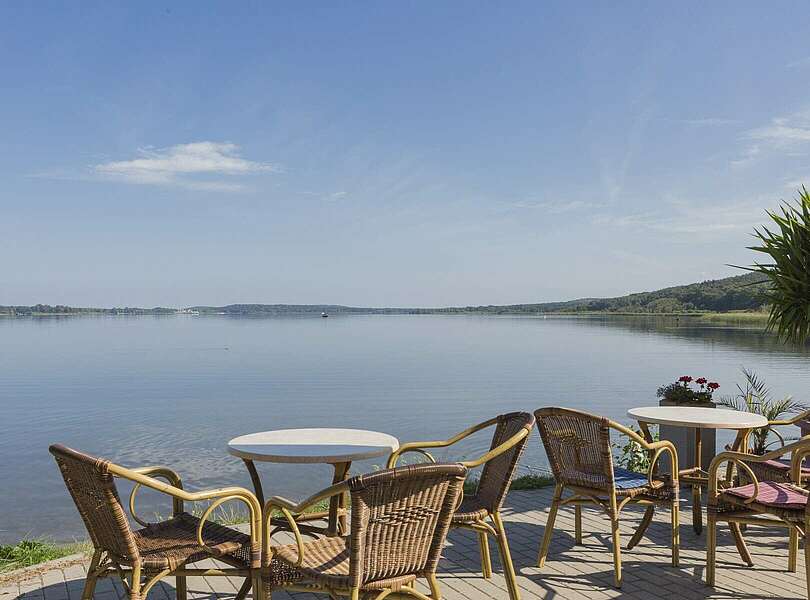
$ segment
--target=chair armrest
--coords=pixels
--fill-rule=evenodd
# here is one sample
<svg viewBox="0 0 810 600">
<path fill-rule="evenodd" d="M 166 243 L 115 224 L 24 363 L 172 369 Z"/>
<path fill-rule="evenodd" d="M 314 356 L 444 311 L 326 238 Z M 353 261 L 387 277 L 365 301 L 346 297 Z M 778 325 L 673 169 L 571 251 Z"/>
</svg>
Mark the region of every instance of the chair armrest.
<svg viewBox="0 0 810 600">
<path fill-rule="evenodd" d="M 263 511 L 263 553 L 265 564 L 269 564 L 271 556 L 271 547 L 269 543 L 272 532 L 270 532 L 270 523 L 274 510 L 279 510 L 286 519 L 295 538 L 298 554 L 296 566 L 301 566 L 304 558 L 304 542 L 294 515 L 302 514 L 308 507 L 324 500 L 346 492 L 348 488 L 348 482 L 344 481 L 333 485 L 321 491 L 298 503 L 279 496 L 271 497 L 265 504 Z"/>
<path fill-rule="evenodd" d="M 162 477 L 171 485 L 176 488 L 183 489 L 182 483 L 178 474 L 168 467 L 160 465 L 157 466 L 143 467 L 131 469 L 134 473 L 156 477 Z M 150 524 L 140 519 L 135 510 L 135 498 L 137 493 L 142 486 L 140 483 L 135 483 L 129 497 L 129 508 L 132 518 L 139 524 L 144 527 Z M 182 499 L 176 497 L 172 497 L 173 509 L 173 515 L 175 516 L 183 512 L 184 508 L 184 504 Z"/>
<path fill-rule="evenodd" d="M 667 440 L 663 440 L 653 443 L 649 443 L 645 441 L 644 448 L 652 451 L 653 453 L 647 475 L 649 484 L 653 485 L 657 462 L 662 454 L 665 452 L 669 454 L 672 468 L 670 477 L 674 486 L 678 486 L 678 476 L 679 472 L 678 457 L 674 444 Z"/>
<path fill-rule="evenodd" d="M 412 442 L 401 445 L 398 450 L 392 453 L 388 459 L 387 468 L 394 468 L 400 456 L 407 452 L 418 452 L 428 457 L 431 462 L 436 462 L 431 455 L 422 450 L 426 448 L 436 448 L 447 447 L 452 445 L 481 430 L 491 426 L 497 423 L 497 418 L 493 418 L 465 430 L 446 440 L 440 441 Z"/>
<path fill-rule="evenodd" d="M 262 509 L 255 495 L 247 489 L 239 487 L 229 487 L 191 492 L 159 480 L 134 469 L 128 469 L 111 463 L 108 468 L 113 475 L 134 482 L 136 487 L 144 486 L 166 494 L 178 500 L 192 502 L 214 500 L 200 519 L 197 534 L 197 541 L 200 546 L 213 554 L 215 552 L 205 544 L 201 534 L 207 518 L 216 507 L 226 502 L 233 500 L 241 501 L 247 505 L 250 514 L 251 538 L 251 545 L 257 549 L 260 545 L 262 537 Z M 149 525 L 136 518 L 136 521 L 145 526 Z M 134 502 L 134 492 L 129 498 Z M 166 475 L 162 470 L 160 475 Z"/>
<path fill-rule="evenodd" d="M 461 462 L 461 464 L 469 469 L 472 469 L 492 460 L 511 449 L 527 437 L 530 433 L 532 429 L 524 427 L 516 434 L 495 448 L 474 460 Z"/>
<path fill-rule="evenodd" d="M 764 457 L 768 455 L 759 456 L 731 451 L 726 451 L 719 454 L 711 461 L 708 473 L 709 486 L 708 495 L 710 499 L 718 497 L 718 472 L 723 463 L 731 463 L 746 471 L 754 486 L 754 492 L 750 498 L 744 501 L 745 504 L 749 504 L 755 500 L 759 492 L 759 481 L 751 467 L 746 463 L 753 462 L 763 462 L 768 459 Z M 777 451 L 768 454 L 776 454 Z"/>
<path fill-rule="evenodd" d="M 144 475 L 154 476 L 152 477 L 160 476 L 164 477 L 172 486 L 182 489 L 182 484 L 180 476 L 175 471 L 168 467 L 163 465 L 155 465 L 130 469 L 132 472 Z"/>
<path fill-rule="evenodd" d="M 772 427 L 774 426 L 793 425 L 802 420 L 810 419 L 810 410 L 806 410 L 801 412 L 788 419 L 785 419 L 769 421 L 768 426 Z"/>
</svg>

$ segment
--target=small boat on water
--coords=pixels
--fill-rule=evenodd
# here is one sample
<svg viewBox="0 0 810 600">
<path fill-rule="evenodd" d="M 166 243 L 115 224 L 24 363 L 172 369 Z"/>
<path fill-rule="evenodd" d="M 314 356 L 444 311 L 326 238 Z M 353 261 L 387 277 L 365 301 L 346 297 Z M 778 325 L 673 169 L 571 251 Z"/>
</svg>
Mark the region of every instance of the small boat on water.
<svg viewBox="0 0 810 600">
<path fill-rule="evenodd" d="M 322 318 L 327 318 L 329 316 L 326 312 L 322 312 L 321 315 Z"/>
</svg>

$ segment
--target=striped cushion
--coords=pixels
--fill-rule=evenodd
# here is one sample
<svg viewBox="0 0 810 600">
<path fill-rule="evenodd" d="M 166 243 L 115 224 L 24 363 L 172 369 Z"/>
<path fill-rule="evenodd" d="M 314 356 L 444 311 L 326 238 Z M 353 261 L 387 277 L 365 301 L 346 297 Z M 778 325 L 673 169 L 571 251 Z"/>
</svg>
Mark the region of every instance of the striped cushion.
<svg viewBox="0 0 810 600">
<path fill-rule="evenodd" d="M 618 489 L 628 489 L 648 486 L 649 482 L 646 474 L 642 474 L 618 467 L 614 467 L 614 473 L 615 487 Z"/>
<path fill-rule="evenodd" d="M 807 492 L 803 493 L 797 489 L 789 485 L 782 483 L 765 481 L 759 483 L 759 492 L 754 502 L 767 506 L 777 507 L 785 509 L 804 509 L 807 503 Z M 740 498 L 747 499 L 751 498 L 754 493 L 754 484 L 750 484 L 724 490 L 723 493 L 732 495 Z"/>
</svg>

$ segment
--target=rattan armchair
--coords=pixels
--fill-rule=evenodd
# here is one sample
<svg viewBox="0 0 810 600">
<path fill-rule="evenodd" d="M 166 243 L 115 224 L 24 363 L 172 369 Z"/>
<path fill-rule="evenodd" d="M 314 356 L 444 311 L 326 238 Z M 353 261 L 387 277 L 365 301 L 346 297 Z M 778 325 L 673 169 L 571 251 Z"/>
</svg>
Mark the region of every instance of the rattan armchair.
<svg viewBox="0 0 810 600">
<path fill-rule="evenodd" d="M 491 426 L 495 427 L 489 451 L 481 457 L 461 463 L 470 469 L 484 465 L 474 494 L 466 494 L 453 516 L 451 527 L 470 529 L 479 535 L 479 547 L 483 576 L 490 579 L 492 572 L 488 535 L 492 535 L 496 539 L 511 600 L 520 600 L 520 595 L 507 538 L 500 511 L 530 433 L 534 425 L 534 416 L 524 412 L 515 412 L 501 415 L 472 427 L 445 441 L 405 443 L 389 457 L 388 466 L 394 467 L 403 453 L 414 452 L 422 455 L 432 462 L 436 461 L 426 449 L 448 447 L 475 433 Z"/>
<path fill-rule="evenodd" d="M 672 566 L 679 566 L 679 497 L 677 452 L 670 441 L 649 442 L 630 429 L 606 418 L 571 409 L 551 407 L 534 411 L 538 427 L 556 482 L 556 486 L 538 557 L 538 567 L 544 567 L 559 506 L 575 505 L 575 542 L 581 544 L 581 505 L 599 505 L 607 514 L 611 522 L 615 587 L 621 587 L 622 579 L 619 522 L 620 511 L 628 504 L 647 505 L 669 505 L 671 512 L 671 538 Z M 642 474 L 615 467 L 612 459 L 610 433 L 611 429 L 627 436 L 649 452 L 651 461 L 648 473 Z M 665 452 L 670 455 L 672 475 L 659 475 L 657 469 L 658 458 Z M 571 496 L 563 498 L 565 490 L 573 492 Z M 642 523 L 642 531 L 647 525 Z"/>
<path fill-rule="evenodd" d="M 303 591 L 329 594 L 332 598 L 346 595 L 353 600 L 372 594 L 379 600 L 391 594 L 414 597 L 420 600 L 440 600 L 441 595 L 435 573 L 454 510 L 461 496 L 467 469 L 459 464 L 442 465 L 415 465 L 357 476 L 332 486 L 298 504 L 279 497 L 272 498 L 265 504 L 264 517 L 265 531 L 263 580 L 265 593 L 269 599 L 274 590 Z M 347 492 L 351 498 L 351 515 L 349 536 L 325 537 L 305 542 L 298 527 L 297 515 L 316 503 Z M 295 543 L 276 547 L 270 545 L 271 536 L 278 530 L 290 530 L 295 538 Z M 420 593 L 413 585 L 418 578 L 424 578 L 430 587 L 430 596 Z M 277 511 L 287 520 L 287 526 L 269 530 Z"/>
<path fill-rule="evenodd" d="M 762 461 L 750 461 L 748 464 L 760 481 L 779 481 L 787 483 L 791 483 L 791 462 L 789 456 L 786 460 L 783 453 L 780 457 Z M 771 421 L 762 429 L 766 429 L 776 437 L 781 449 L 787 444 L 785 438 L 776 427 L 794 425 L 802 421 L 810 419 L 810 410 L 796 414 L 792 418 Z M 806 488 L 810 482 L 810 467 L 801 467 L 801 484 Z M 745 477 L 744 473 L 740 473 L 741 476 Z"/>
<path fill-rule="evenodd" d="M 800 485 L 803 480 L 802 465 L 805 458 L 810 455 L 810 439 L 804 438 L 799 441 L 760 456 L 728 451 L 718 454 L 713 460 L 709 468 L 709 487 L 707 511 L 707 558 L 706 581 L 708 585 L 714 585 L 716 572 L 716 530 L 718 521 L 727 522 L 732 529 L 747 524 L 786 527 L 789 532 L 788 571 L 796 572 L 800 536 L 805 535 L 805 564 L 807 579 L 807 596 L 810 600 L 810 547 L 805 534 L 810 530 L 810 505 L 807 498 L 810 493 Z M 760 480 L 756 474 L 757 466 L 779 459 L 788 453 L 792 456 L 790 466 L 790 481 L 778 480 Z M 728 478 L 720 476 L 720 467 L 724 464 L 735 465 L 743 481 L 733 487 L 723 487 Z M 741 537 L 736 539 L 738 550 L 749 566 L 753 563 Z"/>
<path fill-rule="evenodd" d="M 196 492 L 190 492 L 183 489 L 179 476 L 169 468 L 162 466 L 129 469 L 60 445 L 52 445 L 50 449 L 90 536 L 94 549 L 81 600 L 91 600 L 99 577 L 119 576 L 131 600 L 145 599 L 151 588 L 163 577 L 175 575 L 178 600 L 186 600 L 186 577 L 195 575 L 216 576 L 240 576 L 246 579 L 236 598 L 242 600 L 252 586 L 255 598 L 261 598 L 260 572 L 261 562 L 261 507 L 254 494 L 244 488 L 232 487 Z M 135 496 L 140 487 L 148 487 L 172 497 L 173 517 L 157 523 L 146 523 L 135 513 Z M 246 504 L 250 518 L 250 535 L 206 520 L 215 508 L 231 500 Z M 133 531 L 118 493 L 115 478 L 126 479 L 134 484 L 129 501 L 131 516 L 142 528 Z M 199 519 L 183 510 L 187 502 L 210 501 L 209 507 Z M 211 557 L 225 564 L 226 568 L 214 569 L 190 568 L 186 565 Z"/>
</svg>

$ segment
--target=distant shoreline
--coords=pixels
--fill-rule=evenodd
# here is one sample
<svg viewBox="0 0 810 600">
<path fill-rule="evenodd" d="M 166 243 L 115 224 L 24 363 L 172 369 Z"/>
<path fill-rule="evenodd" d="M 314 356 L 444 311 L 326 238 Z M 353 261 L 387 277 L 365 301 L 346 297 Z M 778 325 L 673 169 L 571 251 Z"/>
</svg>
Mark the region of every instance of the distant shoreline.
<svg viewBox="0 0 810 600">
<path fill-rule="evenodd" d="M 680 318 L 721 322 L 735 321 L 766 324 L 769 314 L 763 311 L 693 312 L 639 312 L 559 311 L 544 312 L 506 311 L 493 312 L 489 311 L 434 309 L 377 309 L 366 311 L 338 312 L 334 315 L 347 316 L 427 316 L 432 315 L 455 316 L 508 316 L 545 317 L 633 317 L 656 318 Z M 259 317 L 302 316 L 321 316 L 321 312 L 316 310 L 253 313 L 202 312 L 193 314 L 179 310 L 172 312 L 151 312 L 147 310 L 142 312 L 115 312 L 108 309 L 96 310 L 84 310 L 77 312 L 23 312 L 11 314 L 0 312 L 0 317 L 10 319 L 32 317 L 40 318 L 59 317 L 105 316 L 114 317 L 155 316 L 165 317 L 178 316 L 188 316 Z"/>
<path fill-rule="evenodd" d="M 39 304 L 28 306 L 0 306 L 0 316 L 69 316 L 86 314 L 109 315 L 173 315 L 177 314 L 198 315 L 269 316 L 319 314 L 332 315 L 361 314 L 475 314 L 498 315 L 601 315 L 634 316 L 647 315 L 672 316 L 734 315 L 739 319 L 766 319 L 765 308 L 769 301 L 769 284 L 758 273 L 744 275 L 610 298 L 583 298 L 569 301 L 494 305 L 476 305 L 420 308 L 416 307 L 360 307 L 332 304 L 274 304 L 246 303 L 217 306 L 200 305 L 181 308 L 159 307 L 148 308 L 132 307 L 99 308 Z"/>
</svg>

